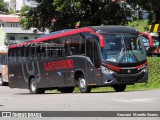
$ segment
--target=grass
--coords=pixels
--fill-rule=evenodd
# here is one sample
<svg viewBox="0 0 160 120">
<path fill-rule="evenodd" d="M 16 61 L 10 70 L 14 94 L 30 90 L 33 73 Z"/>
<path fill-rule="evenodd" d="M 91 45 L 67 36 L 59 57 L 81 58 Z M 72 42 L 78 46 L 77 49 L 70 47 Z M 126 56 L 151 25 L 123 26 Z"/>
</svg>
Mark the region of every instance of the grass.
<svg viewBox="0 0 160 120">
<path fill-rule="evenodd" d="M 149 31 L 149 27 L 148 22 L 147 20 L 140 20 L 136 21 L 130 22 L 129 21 L 128 26 L 133 27 L 139 31 L 144 32 L 148 32 Z"/>
</svg>

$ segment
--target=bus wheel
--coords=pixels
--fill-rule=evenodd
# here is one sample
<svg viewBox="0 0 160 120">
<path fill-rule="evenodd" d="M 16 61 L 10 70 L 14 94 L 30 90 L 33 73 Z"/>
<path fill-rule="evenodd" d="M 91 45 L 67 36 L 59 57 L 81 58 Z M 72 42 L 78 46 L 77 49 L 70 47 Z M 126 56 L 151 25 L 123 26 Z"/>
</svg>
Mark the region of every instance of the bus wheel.
<svg viewBox="0 0 160 120">
<path fill-rule="evenodd" d="M 30 85 L 29 89 L 31 94 L 44 94 L 45 93 L 45 89 L 37 88 L 37 80 L 36 82 L 35 78 L 32 78 L 30 82 Z"/>
<path fill-rule="evenodd" d="M 87 86 L 85 78 L 82 76 L 80 76 L 78 80 L 78 85 L 81 93 L 90 93 L 91 91 L 91 87 Z"/>
<path fill-rule="evenodd" d="M 74 89 L 74 87 L 67 87 L 63 88 L 59 88 L 58 91 L 60 91 L 62 93 L 73 93 Z"/>
<path fill-rule="evenodd" d="M 114 90 L 117 92 L 121 92 L 125 91 L 126 87 L 126 85 L 115 85 L 117 86 L 113 86 Z"/>
</svg>

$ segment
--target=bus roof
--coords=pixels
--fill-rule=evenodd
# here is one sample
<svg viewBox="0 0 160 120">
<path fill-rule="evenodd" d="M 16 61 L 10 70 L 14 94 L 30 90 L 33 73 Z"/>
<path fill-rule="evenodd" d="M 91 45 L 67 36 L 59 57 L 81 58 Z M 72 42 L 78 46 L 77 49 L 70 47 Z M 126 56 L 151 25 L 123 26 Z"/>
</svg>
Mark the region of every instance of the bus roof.
<svg viewBox="0 0 160 120">
<path fill-rule="evenodd" d="M 54 35 L 66 32 L 71 30 L 75 30 L 73 29 L 65 29 L 63 30 L 57 31 L 49 33 L 50 34 L 43 35 L 37 38 L 42 38 Z"/>
<path fill-rule="evenodd" d="M 46 41 L 61 37 L 66 36 L 73 35 L 71 34 L 76 34 L 82 32 L 89 32 L 94 33 L 94 30 L 90 29 L 92 28 L 86 27 L 85 28 L 73 29 L 63 31 L 65 30 L 63 30 L 51 33 L 48 35 L 43 36 L 38 38 L 34 40 L 29 41 L 20 43 L 18 44 L 14 44 L 8 47 L 11 48 L 16 48 L 17 46 L 21 46 L 25 45 L 29 43 L 34 43 Z"/>
<path fill-rule="evenodd" d="M 75 29 L 67 29 L 54 32 L 50 33 L 51 34 L 44 35 L 34 40 L 29 41 L 20 43 L 19 44 L 15 44 L 8 47 L 11 48 L 16 48 L 17 46 L 21 46 L 25 45 L 29 43 L 34 43 L 46 41 L 57 38 L 70 35 L 75 34 L 82 32 L 89 32 L 97 34 L 100 33 L 105 33 L 103 32 L 108 33 L 138 33 L 138 31 L 131 27 L 123 26 L 89 26 L 91 27 L 87 27 Z M 104 46 L 104 40 L 103 40 L 100 42 L 101 46 Z M 98 36 L 102 37 L 101 35 Z"/>
<path fill-rule="evenodd" d="M 102 33 L 138 33 L 138 31 L 132 27 L 124 26 L 109 25 L 107 26 L 93 26 L 89 27 L 92 28 L 95 32 Z"/>
</svg>

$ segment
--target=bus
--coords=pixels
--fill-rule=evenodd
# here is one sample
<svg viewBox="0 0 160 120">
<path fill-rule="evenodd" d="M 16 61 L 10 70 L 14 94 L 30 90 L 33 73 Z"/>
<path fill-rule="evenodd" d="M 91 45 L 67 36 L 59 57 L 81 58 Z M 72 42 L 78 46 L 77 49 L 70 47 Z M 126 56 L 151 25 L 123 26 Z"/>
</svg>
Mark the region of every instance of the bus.
<svg viewBox="0 0 160 120">
<path fill-rule="evenodd" d="M 8 74 L 7 59 L 8 53 L 6 47 L 2 46 L 0 48 L 0 86 L 7 86 L 8 84 Z"/>
<path fill-rule="evenodd" d="M 20 88 L 29 89 L 31 94 L 43 94 L 47 90 L 56 89 L 62 93 L 72 93 L 77 85 L 82 93 L 87 93 L 91 92 L 91 89 L 96 87 L 109 86 L 113 87 L 117 92 L 121 92 L 125 90 L 127 85 L 132 85 L 136 83 L 146 83 L 148 80 L 148 71 L 146 53 L 145 48 L 141 39 L 139 32 L 133 28 L 125 26 L 93 26 L 81 28 L 57 31 L 28 42 L 24 42 L 20 44 L 16 44 L 9 47 L 8 54 L 9 88 Z"/>
<path fill-rule="evenodd" d="M 160 41 L 158 37 L 158 34 L 154 33 L 152 33 L 140 32 L 141 38 L 143 42 L 147 52 L 147 56 L 160 56 L 160 43 L 159 45 Z"/>
</svg>

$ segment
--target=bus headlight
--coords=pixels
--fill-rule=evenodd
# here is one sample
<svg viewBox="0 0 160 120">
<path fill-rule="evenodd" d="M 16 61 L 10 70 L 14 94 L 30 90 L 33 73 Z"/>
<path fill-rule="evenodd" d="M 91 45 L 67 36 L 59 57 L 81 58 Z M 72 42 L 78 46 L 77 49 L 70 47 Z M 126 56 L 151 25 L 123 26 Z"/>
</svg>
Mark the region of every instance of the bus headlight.
<svg viewBox="0 0 160 120">
<path fill-rule="evenodd" d="M 147 72 L 148 71 L 148 67 L 146 66 L 143 70 L 143 72 Z"/>
<path fill-rule="evenodd" d="M 103 66 L 100 66 L 101 69 L 104 74 L 113 74 L 115 72 Z"/>
</svg>

